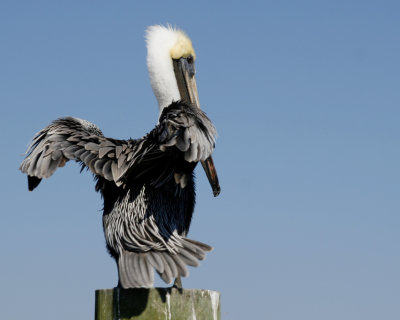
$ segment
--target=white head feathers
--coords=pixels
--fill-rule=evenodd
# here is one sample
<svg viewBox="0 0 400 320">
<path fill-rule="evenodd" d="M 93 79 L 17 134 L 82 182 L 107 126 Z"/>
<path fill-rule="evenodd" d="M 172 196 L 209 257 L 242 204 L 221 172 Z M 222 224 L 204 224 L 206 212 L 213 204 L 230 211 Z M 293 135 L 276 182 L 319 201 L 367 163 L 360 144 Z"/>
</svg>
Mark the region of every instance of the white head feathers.
<svg viewBox="0 0 400 320">
<path fill-rule="evenodd" d="M 182 31 L 169 26 L 165 27 L 160 25 L 155 25 L 147 28 L 146 32 L 147 54 L 147 63 L 151 85 L 158 102 L 160 114 L 164 107 L 168 106 L 172 101 L 176 101 L 181 98 L 179 92 L 174 72 L 172 59 L 177 59 L 191 55 L 195 58 L 195 55 L 190 38 Z"/>
</svg>

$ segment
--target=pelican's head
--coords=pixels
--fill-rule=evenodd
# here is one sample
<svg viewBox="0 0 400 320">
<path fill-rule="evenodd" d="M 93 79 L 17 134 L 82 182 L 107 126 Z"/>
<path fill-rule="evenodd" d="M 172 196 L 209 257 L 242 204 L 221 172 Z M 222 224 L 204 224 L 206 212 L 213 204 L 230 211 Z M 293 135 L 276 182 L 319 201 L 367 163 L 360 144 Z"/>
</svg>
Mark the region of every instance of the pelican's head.
<svg viewBox="0 0 400 320">
<path fill-rule="evenodd" d="M 151 83 L 153 91 L 158 101 L 160 114 L 164 108 L 172 103 L 173 101 L 184 100 L 200 107 L 195 78 L 195 68 L 194 64 L 196 57 L 190 38 L 181 30 L 168 26 L 166 27 L 158 25 L 148 27 L 146 31 L 146 38 L 148 54 L 147 55 L 147 64 Z"/>
</svg>

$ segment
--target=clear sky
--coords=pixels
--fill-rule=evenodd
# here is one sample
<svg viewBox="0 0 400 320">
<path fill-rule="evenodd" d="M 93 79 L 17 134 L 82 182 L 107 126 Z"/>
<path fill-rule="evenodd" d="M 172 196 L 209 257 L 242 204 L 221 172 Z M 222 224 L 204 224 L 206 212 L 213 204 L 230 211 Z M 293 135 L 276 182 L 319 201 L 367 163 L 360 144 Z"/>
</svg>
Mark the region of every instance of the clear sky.
<svg viewBox="0 0 400 320">
<path fill-rule="evenodd" d="M 170 23 L 183 29 L 191 36 L 197 55 L 197 80 L 201 105 L 216 125 L 219 135 L 214 156 L 222 188 L 221 196 L 214 198 L 201 167 L 197 169 L 198 197 L 190 237 L 213 245 L 215 249 L 184 281 L 184 287 L 213 289 L 222 292 L 222 319 L 325 320 L 353 320 L 400 319 L 400 277 L 400 168 L 400 87 L 400 6 L 398 1 L 40 1 L 0 1 L 0 87 L 2 168 L 0 242 L 0 319 L 93 319 L 95 289 L 114 287 L 118 281 L 115 263 L 106 253 L 101 220 L 102 202 L 89 173 L 80 174 L 77 164 L 71 162 L 29 194 L 26 177 L 17 170 L 32 135 L 58 117 L 71 115 L 97 123 L 106 136 L 118 138 L 141 137 L 157 123 L 158 108 L 149 83 L 145 62 L 144 30 L 148 25 Z"/>
</svg>

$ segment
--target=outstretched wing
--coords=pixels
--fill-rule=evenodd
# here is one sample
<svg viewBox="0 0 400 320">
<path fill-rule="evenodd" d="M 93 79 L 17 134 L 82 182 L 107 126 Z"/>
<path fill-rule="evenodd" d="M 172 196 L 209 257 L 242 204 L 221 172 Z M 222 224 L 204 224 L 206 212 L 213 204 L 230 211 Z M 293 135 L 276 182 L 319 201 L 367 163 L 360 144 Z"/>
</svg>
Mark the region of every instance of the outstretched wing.
<svg viewBox="0 0 400 320">
<path fill-rule="evenodd" d="M 79 162 L 85 167 L 89 168 L 94 174 L 105 178 L 106 180 L 113 181 L 119 186 L 123 183 L 123 176 L 127 171 L 130 163 L 139 160 L 144 153 L 150 153 L 155 146 L 148 143 L 146 139 L 132 140 L 118 140 L 104 137 L 101 131 L 93 124 L 87 121 L 70 117 L 57 119 L 44 129 L 37 133 L 28 149 L 26 158 L 20 166 L 20 170 L 28 175 L 29 190 L 33 190 L 39 183 L 41 179 L 50 177 L 58 167 L 64 166 L 67 161 L 72 160 Z"/>
<path fill-rule="evenodd" d="M 44 129 L 37 133 L 28 149 L 26 157 L 20 166 L 20 170 L 28 175 L 28 186 L 31 191 L 40 183 L 41 179 L 50 177 L 58 167 L 64 166 L 67 161 L 74 160 L 86 167 L 96 175 L 104 178 L 109 181 L 114 181 L 117 186 L 123 185 L 128 175 L 135 177 L 139 177 L 156 168 L 163 168 L 155 184 L 166 181 L 167 178 L 175 174 L 170 170 L 176 160 L 182 158 L 186 162 L 197 162 L 205 159 L 211 154 L 214 146 L 215 129 L 205 114 L 199 109 L 181 102 L 175 102 L 165 109 L 160 118 L 159 124 L 148 134 L 141 139 L 120 140 L 104 137 L 100 129 L 90 122 L 76 118 L 69 117 L 57 119 Z M 181 183 L 179 173 L 175 177 L 177 183 Z"/>
</svg>

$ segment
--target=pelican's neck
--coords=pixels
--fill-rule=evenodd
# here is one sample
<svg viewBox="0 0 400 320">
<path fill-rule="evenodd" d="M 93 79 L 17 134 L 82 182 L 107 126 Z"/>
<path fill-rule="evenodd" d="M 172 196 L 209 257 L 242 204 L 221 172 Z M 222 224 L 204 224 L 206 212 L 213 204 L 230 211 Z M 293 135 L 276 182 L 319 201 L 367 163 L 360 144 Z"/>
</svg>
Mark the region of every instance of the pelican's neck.
<svg viewBox="0 0 400 320">
<path fill-rule="evenodd" d="M 146 33 L 147 47 L 148 51 L 147 58 L 147 64 L 151 85 L 158 102 L 160 115 L 164 107 L 169 105 L 174 101 L 181 99 L 176 80 L 170 50 L 175 45 L 178 36 L 173 28 L 169 27 L 156 26 L 152 26 L 147 29 Z"/>
</svg>

